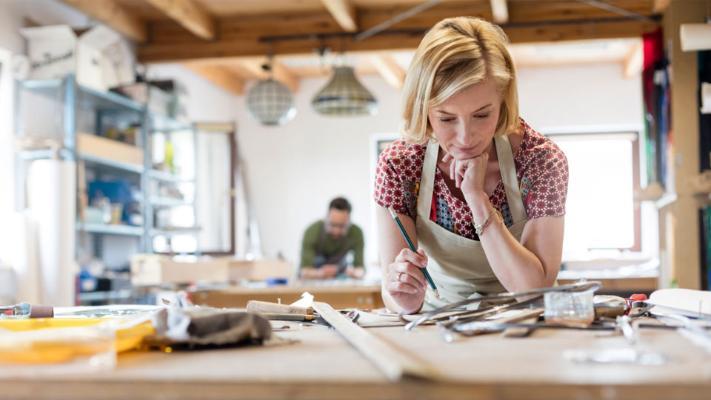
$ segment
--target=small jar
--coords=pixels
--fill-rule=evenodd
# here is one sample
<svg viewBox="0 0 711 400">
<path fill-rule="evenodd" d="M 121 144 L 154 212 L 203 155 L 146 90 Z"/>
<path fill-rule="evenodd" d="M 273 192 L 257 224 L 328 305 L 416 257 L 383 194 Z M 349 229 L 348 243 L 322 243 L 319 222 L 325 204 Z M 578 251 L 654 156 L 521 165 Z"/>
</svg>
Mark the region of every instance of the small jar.
<svg viewBox="0 0 711 400">
<path fill-rule="evenodd" d="M 549 292 L 544 294 L 544 316 L 547 323 L 558 324 L 576 327 L 588 327 L 594 320 L 594 307 L 593 300 L 594 290 L 588 290 L 577 292 Z"/>
</svg>

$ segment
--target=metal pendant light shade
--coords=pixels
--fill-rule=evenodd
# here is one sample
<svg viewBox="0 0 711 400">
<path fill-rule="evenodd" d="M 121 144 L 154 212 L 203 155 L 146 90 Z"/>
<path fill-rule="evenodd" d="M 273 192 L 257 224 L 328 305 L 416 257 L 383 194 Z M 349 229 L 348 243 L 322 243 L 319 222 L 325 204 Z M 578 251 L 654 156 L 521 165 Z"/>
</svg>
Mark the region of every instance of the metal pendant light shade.
<svg viewBox="0 0 711 400">
<path fill-rule="evenodd" d="M 317 112 L 326 115 L 374 115 L 377 111 L 377 101 L 373 95 L 357 80 L 352 67 L 346 66 L 339 66 L 333 68 L 334 73 L 331 79 L 324 88 L 319 91 L 312 100 L 312 105 Z"/>
<path fill-rule="evenodd" d="M 252 115 L 263 125 L 274 126 L 282 125 L 293 119 L 296 114 L 296 109 L 294 105 L 293 97 L 288 87 L 281 83 L 271 78 L 257 82 L 248 92 L 246 98 L 247 106 Z"/>
</svg>

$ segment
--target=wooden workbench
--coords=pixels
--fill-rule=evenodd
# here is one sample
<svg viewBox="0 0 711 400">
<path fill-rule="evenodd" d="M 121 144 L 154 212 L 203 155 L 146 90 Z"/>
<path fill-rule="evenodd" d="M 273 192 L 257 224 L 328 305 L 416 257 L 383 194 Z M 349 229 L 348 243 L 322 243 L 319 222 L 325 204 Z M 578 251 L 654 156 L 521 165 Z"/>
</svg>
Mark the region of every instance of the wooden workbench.
<svg viewBox="0 0 711 400">
<path fill-rule="evenodd" d="M 244 308 L 249 300 L 256 300 L 274 302 L 291 303 L 297 300 L 303 292 L 309 292 L 315 296 L 316 300 L 328 303 L 337 309 L 352 308 L 371 309 L 384 307 L 381 295 L 380 286 L 376 284 L 364 284 L 332 282 L 328 284 L 319 284 L 315 282 L 303 282 L 284 286 L 279 286 L 260 288 L 254 288 L 235 286 L 222 289 L 200 290 L 191 293 L 191 298 L 194 304 L 221 307 Z M 642 278 L 594 279 L 600 281 L 603 286 L 601 292 L 628 296 L 633 293 L 650 293 L 657 289 L 657 277 L 645 277 Z M 571 284 L 577 280 L 558 279 L 559 284 Z"/>
<path fill-rule="evenodd" d="M 384 307 L 382 300 L 380 284 L 362 284 L 343 282 L 320 283 L 304 281 L 305 282 L 284 286 L 277 286 L 261 288 L 254 288 L 235 286 L 224 289 L 214 290 L 199 290 L 191 293 L 191 299 L 195 304 L 216 307 L 244 308 L 249 300 L 256 300 L 289 304 L 299 299 L 303 292 L 308 292 L 315 296 L 316 300 L 328 303 L 337 309 L 352 308 L 371 309 Z"/>
<path fill-rule="evenodd" d="M 674 331 L 646 330 L 641 332 L 641 346 L 657 349 L 670 359 L 664 366 L 602 365 L 575 364 L 562 357 L 563 350 L 626 347 L 623 338 L 605 333 L 573 331 L 537 331 L 531 338 L 519 339 L 490 335 L 462 339 L 448 344 L 441 339 L 436 327 L 422 327 L 408 333 L 400 327 L 368 329 L 400 349 L 414 353 L 437 367 L 443 377 L 442 381 L 410 381 L 391 382 L 328 327 L 293 324 L 291 329 L 277 333 L 282 337 L 299 340 L 297 344 L 190 352 L 157 353 L 130 353 L 120 356 L 115 371 L 84 375 L 23 377 L 11 370 L 0 377 L 0 399 L 201 399 L 391 399 L 625 399 L 708 399 L 711 392 L 711 356 L 688 342 Z"/>
</svg>

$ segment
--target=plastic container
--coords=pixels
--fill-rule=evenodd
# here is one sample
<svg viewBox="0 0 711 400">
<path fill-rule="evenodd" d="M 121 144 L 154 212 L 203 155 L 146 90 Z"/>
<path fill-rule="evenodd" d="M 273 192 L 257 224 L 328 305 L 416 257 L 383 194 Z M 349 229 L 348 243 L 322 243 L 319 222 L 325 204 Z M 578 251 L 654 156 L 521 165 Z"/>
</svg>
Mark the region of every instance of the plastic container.
<svg viewBox="0 0 711 400">
<path fill-rule="evenodd" d="M 70 373 L 112 369 L 116 364 L 116 354 L 139 348 L 145 336 L 156 333 L 150 321 L 138 321 L 114 320 L 97 318 L 65 319 L 46 319 L 0 320 L 0 369 L 4 374 L 21 375 L 26 366 L 26 372 L 53 372 Z"/>
<path fill-rule="evenodd" d="M 560 324 L 568 326 L 581 327 L 589 326 L 594 320 L 594 307 L 593 300 L 594 290 L 588 290 L 579 292 L 549 292 L 544 294 L 544 316 L 547 323 Z"/>
</svg>

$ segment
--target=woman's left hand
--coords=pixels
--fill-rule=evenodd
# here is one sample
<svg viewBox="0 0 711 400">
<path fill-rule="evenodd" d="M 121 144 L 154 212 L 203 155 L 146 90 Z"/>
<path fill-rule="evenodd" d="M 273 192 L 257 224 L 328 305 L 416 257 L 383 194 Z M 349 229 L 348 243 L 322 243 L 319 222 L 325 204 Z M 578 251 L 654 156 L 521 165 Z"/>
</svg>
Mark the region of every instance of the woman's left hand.
<svg viewBox="0 0 711 400">
<path fill-rule="evenodd" d="M 474 198 L 478 195 L 485 192 L 484 185 L 487 170 L 488 156 L 487 151 L 479 156 L 470 159 L 458 160 L 453 157 L 449 154 L 445 154 L 442 160 L 445 163 L 449 163 L 450 167 L 450 176 L 455 182 L 455 186 L 461 190 L 467 200 Z"/>
</svg>

